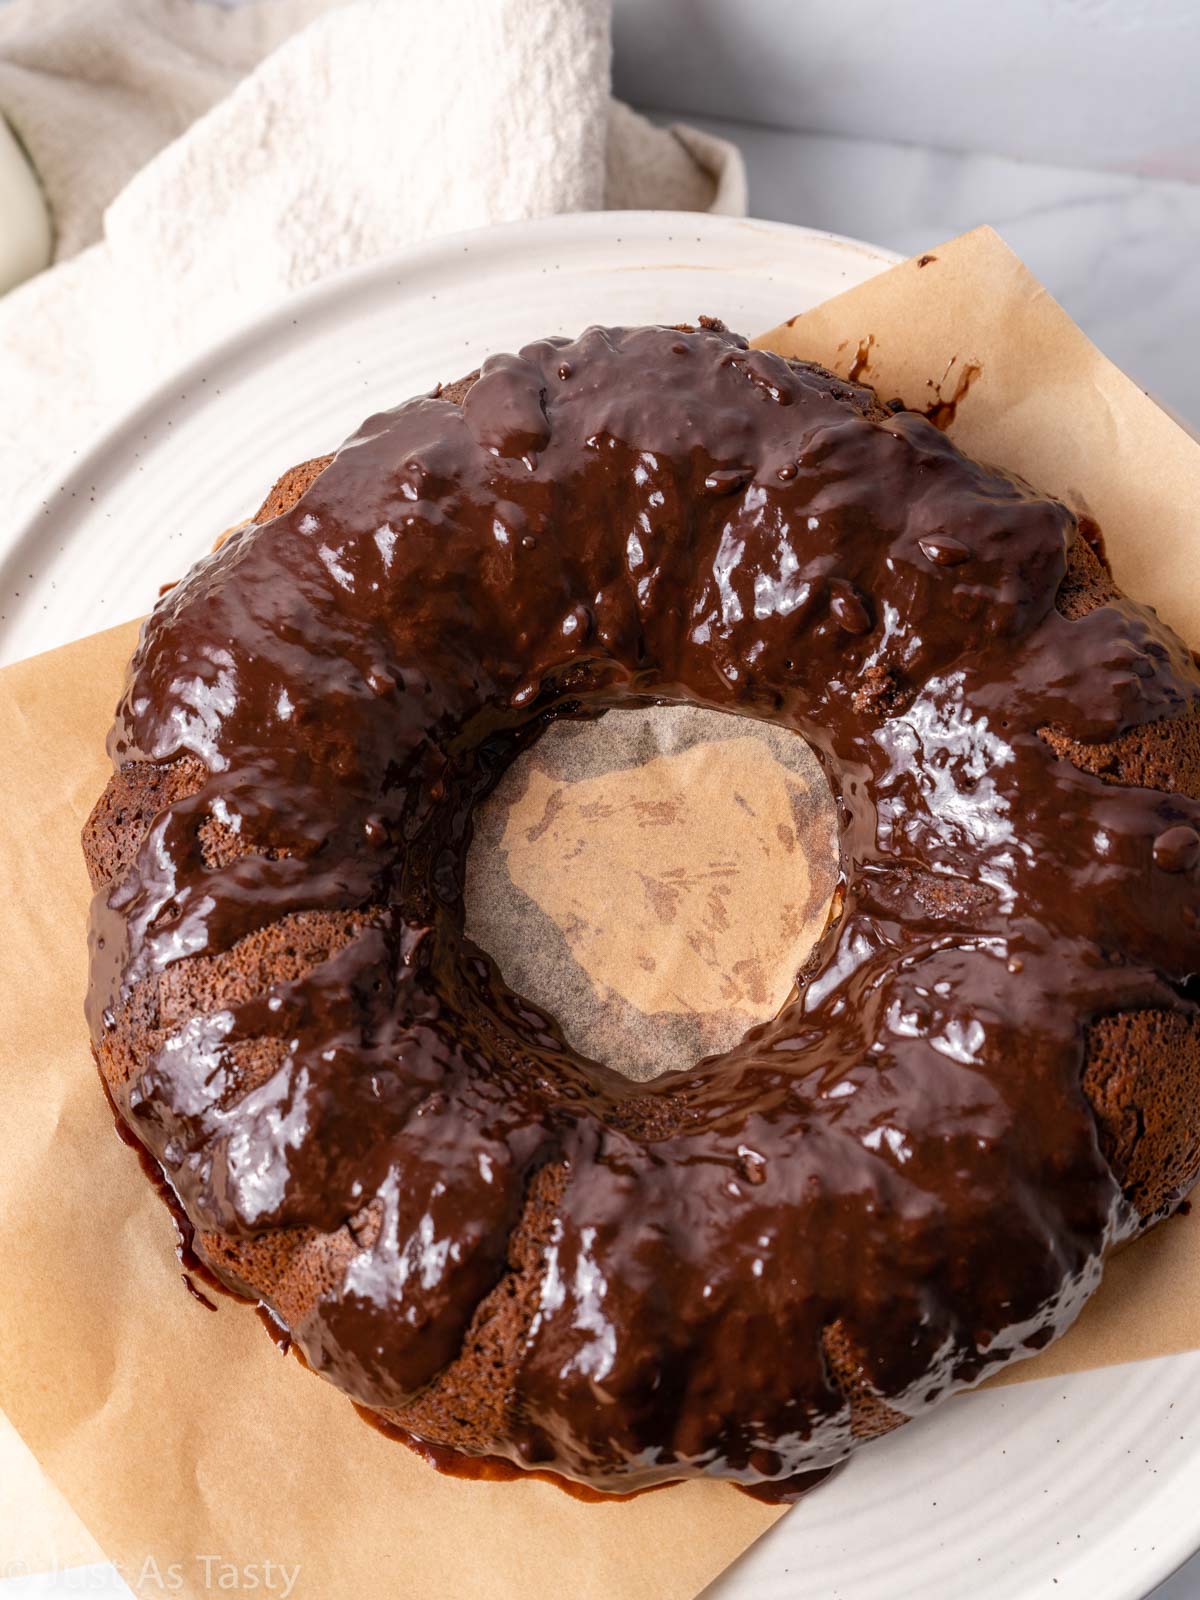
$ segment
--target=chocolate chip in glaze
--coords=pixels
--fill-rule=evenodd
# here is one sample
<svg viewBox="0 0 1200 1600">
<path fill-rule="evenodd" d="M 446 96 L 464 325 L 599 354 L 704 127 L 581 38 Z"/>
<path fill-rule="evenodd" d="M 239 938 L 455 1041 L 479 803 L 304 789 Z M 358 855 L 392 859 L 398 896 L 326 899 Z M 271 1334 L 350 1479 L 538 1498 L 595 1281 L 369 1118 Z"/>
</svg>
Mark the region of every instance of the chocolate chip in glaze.
<svg viewBox="0 0 1200 1600">
<path fill-rule="evenodd" d="M 1191 871 L 1200 859 L 1200 834 L 1192 826 L 1180 825 L 1168 829 L 1153 842 L 1153 861 L 1163 872 L 1180 873 Z"/>
<path fill-rule="evenodd" d="M 919 541 L 919 547 L 924 555 L 932 562 L 941 566 L 956 566 L 970 559 L 970 551 L 962 542 L 944 534 L 934 534 Z"/>
<path fill-rule="evenodd" d="M 1200 823 L 1200 802 L 1083 772 L 1041 735 L 1047 727 L 1092 744 L 1195 716 L 1200 680 L 1189 652 L 1149 611 L 1118 595 L 1070 619 L 1054 606 L 1078 531 L 1068 510 L 965 458 L 921 416 L 879 408 L 869 391 L 707 329 L 594 331 L 487 362 L 475 387 L 373 416 L 282 515 L 239 532 L 162 600 L 145 627 L 110 747 L 144 805 L 132 854 L 119 807 L 113 844 L 93 833 L 92 1034 L 122 1116 L 163 1166 L 213 1270 L 270 1305 L 318 1372 L 423 1439 L 621 1492 L 704 1471 L 771 1492 L 1062 1331 L 1099 1280 L 1103 1254 L 1142 1221 L 1105 1159 L 1081 1082 L 1089 1025 L 1116 1012 L 1196 1017 L 1186 986 L 1200 964 L 1191 874 L 1147 874 L 1155 842 Z M 840 807 L 841 912 L 786 1008 L 725 1056 L 641 1086 L 567 1051 L 553 1021 L 505 989 L 485 955 L 462 942 L 462 874 L 473 806 L 548 721 L 657 699 L 695 703 L 791 727 L 819 753 Z M 926 547 L 949 536 L 972 554 L 946 565 Z M 158 999 L 171 979 L 188 1008 L 164 1018 Z M 205 852 L 214 828 L 238 847 Z"/>
</svg>

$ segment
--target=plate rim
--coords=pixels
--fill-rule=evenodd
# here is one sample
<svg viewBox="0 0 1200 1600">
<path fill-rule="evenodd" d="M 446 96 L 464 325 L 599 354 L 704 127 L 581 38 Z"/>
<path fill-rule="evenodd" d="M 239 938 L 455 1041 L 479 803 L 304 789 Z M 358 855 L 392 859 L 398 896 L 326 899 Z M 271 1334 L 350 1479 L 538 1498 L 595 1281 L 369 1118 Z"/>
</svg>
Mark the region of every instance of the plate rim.
<svg viewBox="0 0 1200 1600">
<path fill-rule="evenodd" d="M 192 391 L 201 377 L 253 343 L 266 342 L 291 324 L 322 313 L 358 292 L 367 292 L 408 271 L 425 269 L 434 261 L 484 243 L 499 250 L 543 240 L 556 245 L 584 243 L 597 237 L 620 243 L 626 235 L 672 240 L 665 227 L 694 236 L 748 233 L 793 244 L 808 240 L 878 263 L 883 270 L 906 259 L 898 252 L 846 235 L 773 220 L 714 213 L 646 209 L 567 213 L 490 225 L 433 236 L 365 262 L 342 268 L 283 297 L 268 309 L 252 313 L 219 338 L 177 364 L 85 440 L 66 469 L 22 496 L 10 529 L 0 533 L 0 591 L 30 544 L 39 537 L 42 521 L 54 503 L 91 479 L 95 462 L 118 444 L 121 437 L 156 418 L 178 393 Z M 711 269 L 689 266 L 689 270 L 728 271 L 728 262 L 715 262 Z"/>
<path fill-rule="evenodd" d="M 23 497 L 7 530 L 0 537 L 0 584 L 45 529 L 45 518 L 77 487 L 89 481 L 97 461 L 172 407 L 181 391 L 193 392 L 200 378 L 255 344 L 289 336 L 304 340 L 303 319 L 319 316 L 361 293 L 371 292 L 460 251 L 483 245 L 499 251 L 540 242 L 557 247 L 585 245 L 589 241 L 669 242 L 673 231 L 717 240 L 747 234 L 793 247 L 805 241 L 877 263 L 881 269 L 901 263 L 905 256 L 867 241 L 791 223 L 716 214 L 646 210 L 576 213 L 494 225 L 438 235 L 355 266 L 346 267 L 283 297 L 268 309 L 254 313 L 180 363 L 166 369 L 165 374 L 90 435 L 63 471 L 47 477 L 34 493 Z M 1141 1600 L 1185 1565 L 1200 1547 L 1200 1506 L 1192 1525 L 1173 1539 L 1160 1540 L 1156 1560 L 1145 1561 L 1138 1572 L 1126 1568 L 1124 1584 L 1115 1573 L 1111 1600 Z M 729 259 L 716 259 L 710 269 L 687 262 L 689 270 L 730 271 Z M 291 322 L 302 324 L 292 335 Z"/>
</svg>

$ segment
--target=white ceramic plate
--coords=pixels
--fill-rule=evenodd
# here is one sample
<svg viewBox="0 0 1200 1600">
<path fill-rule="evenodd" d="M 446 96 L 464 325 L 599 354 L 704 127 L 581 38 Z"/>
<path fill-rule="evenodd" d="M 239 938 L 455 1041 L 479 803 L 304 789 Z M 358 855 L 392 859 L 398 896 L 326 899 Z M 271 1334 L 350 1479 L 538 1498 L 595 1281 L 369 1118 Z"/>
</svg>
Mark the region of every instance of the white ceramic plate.
<svg viewBox="0 0 1200 1600">
<path fill-rule="evenodd" d="M 0 536 L 0 662 L 45 649 L 148 610 L 162 582 L 179 576 L 222 529 L 250 514 L 281 470 L 335 445 L 371 411 L 470 370 L 488 353 L 546 333 L 574 333 L 590 322 L 687 321 L 707 312 L 750 334 L 879 272 L 895 258 L 867 245 L 782 225 L 688 215 L 638 213 L 575 216 L 441 240 L 323 285 L 241 333 L 185 371 L 95 444 L 24 527 Z M 794 1511 L 713 1587 L 710 1600 L 1034 1600 L 1139 1600 L 1200 1545 L 1200 1356 L 1186 1356 L 962 1397 L 866 1451 L 845 1472 Z"/>
<path fill-rule="evenodd" d="M 151 608 L 161 583 L 177 576 L 210 547 L 216 534 L 253 512 L 276 477 L 289 466 L 333 448 L 372 411 L 470 372 L 488 354 L 552 332 L 577 332 L 590 323 L 680 322 L 714 314 L 741 331 L 757 332 L 882 270 L 898 258 L 862 243 L 777 224 L 701 215 L 633 212 L 555 218 L 442 239 L 324 283 L 243 330 L 182 372 L 94 444 L 22 529 L 6 540 L 0 528 L 0 665 L 140 614 Z"/>
</svg>

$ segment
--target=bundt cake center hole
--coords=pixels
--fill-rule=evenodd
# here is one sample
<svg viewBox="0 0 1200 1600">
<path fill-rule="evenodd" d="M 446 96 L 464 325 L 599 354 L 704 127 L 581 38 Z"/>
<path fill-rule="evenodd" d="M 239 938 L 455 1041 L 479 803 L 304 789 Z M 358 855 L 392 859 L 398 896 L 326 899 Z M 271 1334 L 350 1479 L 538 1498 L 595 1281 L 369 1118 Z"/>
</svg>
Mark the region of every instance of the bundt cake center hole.
<svg viewBox="0 0 1200 1600">
<path fill-rule="evenodd" d="M 732 1048 L 750 1028 L 774 1015 L 790 996 L 798 974 L 828 919 L 838 868 L 836 808 L 818 759 L 804 739 L 782 728 L 688 705 L 611 711 L 596 722 L 557 722 L 513 764 L 477 814 L 466 874 L 466 934 L 494 958 L 507 984 L 556 1017 L 570 1045 L 637 1080 L 645 1080 Z"/>
</svg>

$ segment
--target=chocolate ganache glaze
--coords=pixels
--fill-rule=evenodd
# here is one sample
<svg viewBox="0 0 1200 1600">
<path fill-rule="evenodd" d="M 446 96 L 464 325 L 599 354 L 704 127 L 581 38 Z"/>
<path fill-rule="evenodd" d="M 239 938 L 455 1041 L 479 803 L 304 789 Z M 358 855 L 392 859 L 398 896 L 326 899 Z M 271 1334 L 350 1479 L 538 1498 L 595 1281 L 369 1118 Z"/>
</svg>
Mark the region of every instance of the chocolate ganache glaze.
<svg viewBox="0 0 1200 1600">
<path fill-rule="evenodd" d="M 1087 770 L 1087 751 L 1196 726 L 1200 677 L 1190 652 L 1151 611 L 1117 594 L 1066 507 L 966 458 L 922 416 L 881 408 L 870 390 L 762 351 L 708 323 L 698 330 L 597 328 L 490 359 L 457 399 L 439 392 L 369 418 L 285 513 L 241 529 L 162 599 L 145 625 L 109 747 L 118 774 L 93 818 L 90 1028 L 119 1113 L 164 1170 L 212 1270 L 281 1319 L 311 1366 L 364 1405 L 430 1441 L 622 1492 L 701 1472 L 775 1490 L 1063 1331 L 1098 1284 L 1106 1251 L 1176 1202 L 1197 1171 L 1200 1094 L 1185 1095 L 1143 1182 L 1085 1081 L 1095 1029 L 1131 1013 L 1168 1042 L 1197 1039 L 1199 797 Z M 655 702 L 692 702 L 792 728 L 819 752 L 840 812 L 839 908 L 784 1010 L 727 1054 L 642 1085 L 570 1052 L 554 1022 L 507 989 L 487 955 L 464 941 L 463 877 L 474 806 L 551 719 Z M 1072 608 L 1061 596 L 1090 582 L 1104 601 Z M 1132 1143 L 1170 1118 L 1144 1115 Z"/>
</svg>

